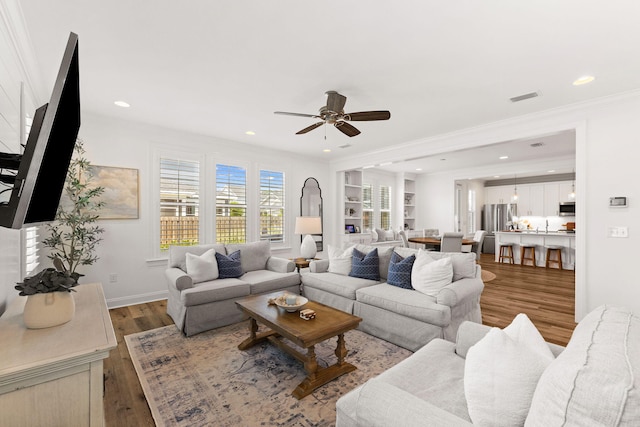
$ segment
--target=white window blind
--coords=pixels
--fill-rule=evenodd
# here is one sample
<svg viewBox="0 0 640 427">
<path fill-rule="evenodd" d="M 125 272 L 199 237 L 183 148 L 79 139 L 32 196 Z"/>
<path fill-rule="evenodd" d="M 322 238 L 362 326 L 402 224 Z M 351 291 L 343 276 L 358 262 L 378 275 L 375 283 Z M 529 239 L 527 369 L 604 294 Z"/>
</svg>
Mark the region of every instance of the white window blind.
<svg viewBox="0 0 640 427">
<path fill-rule="evenodd" d="M 379 198 L 380 220 L 380 228 L 386 230 L 390 229 L 391 225 L 391 212 L 390 208 L 391 204 L 391 188 L 388 186 L 380 186 Z"/>
<path fill-rule="evenodd" d="M 165 251 L 170 245 L 189 246 L 198 244 L 199 240 L 199 183 L 200 179 L 199 162 L 165 158 L 160 158 L 160 250 Z"/>
<path fill-rule="evenodd" d="M 260 239 L 280 243 L 284 242 L 285 199 L 285 190 L 284 192 L 285 180 L 284 173 L 275 171 L 260 170 Z"/>
<path fill-rule="evenodd" d="M 367 230 L 371 230 L 373 227 L 372 221 L 373 215 L 372 190 L 372 184 L 368 183 L 364 183 L 362 188 L 363 194 L 363 231 Z"/>
<path fill-rule="evenodd" d="M 22 229 L 24 250 L 24 269 L 23 273 L 25 277 L 29 276 L 39 267 L 40 263 L 39 244 L 38 246 L 39 228 L 37 227 L 34 226 L 30 227 L 26 227 Z"/>
<path fill-rule="evenodd" d="M 475 233 L 476 229 L 476 220 L 475 222 L 476 214 L 476 194 L 475 190 L 468 190 L 468 203 L 467 226 L 467 234 L 471 234 Z"/>
<path fill-rule="evenodd" d="M 216 166 L 216 241 L 219 243 L 246 243 L 246 218 L 247 206 L 246 193 L 247 189 L 246 176 L 246 170 L 242 167 L 218 164 Z"/>
</svg>

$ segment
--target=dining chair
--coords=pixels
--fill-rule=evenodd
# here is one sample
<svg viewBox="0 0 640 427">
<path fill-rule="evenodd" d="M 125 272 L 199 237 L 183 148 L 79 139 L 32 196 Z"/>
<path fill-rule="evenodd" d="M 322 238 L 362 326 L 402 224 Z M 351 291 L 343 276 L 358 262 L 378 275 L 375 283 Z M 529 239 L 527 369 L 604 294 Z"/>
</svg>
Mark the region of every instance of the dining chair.
<svg viewBox="0 0 640 427">
<path fill-rule="evenodd" d="M 462 252 L 462 245 L 463 233 L 445 232 L 442 237 L 441 242 L 440 248 L 440 252 Z"/>
<path fill-rule="evenodd" d="M 467 253 L 472 252 L 476 252 L 476 259 L 479 260 L 484 238 L 486 234 L 486 230 L 477 230 L 474 235 L 473 239 L 475 243 L 472 245 L 462 245 L 462 251 Z"/>
<path fill-rule="evenodd" d="M 404 230 L 400 230 L 398 233 L 401 238 L 403 242 L 403 247 L 408 248 L 409 246 L 409 244 L 407 236 Z"/>
<path fill-rule="evenodd" d="M 423 229 L 423 237 L 435 237 L 439 235 L 439 230 L 437 229 Z"/>
</svg>

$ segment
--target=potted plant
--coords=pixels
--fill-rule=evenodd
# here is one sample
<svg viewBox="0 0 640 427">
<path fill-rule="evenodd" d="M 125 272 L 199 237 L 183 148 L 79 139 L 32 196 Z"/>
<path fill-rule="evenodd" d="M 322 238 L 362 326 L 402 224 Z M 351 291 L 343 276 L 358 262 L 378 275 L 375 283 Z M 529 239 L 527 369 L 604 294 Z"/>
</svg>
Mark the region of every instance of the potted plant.
<svg viewBox="0 0 640 427">
<path fill-rule="evenodd" d="M 44 328 L 59 325 L 67 322 L 72 319 L 75 311 L 75 303 L 70 293 L 77 284 L 81 274 L 67 271 L 59 271 L 54 268 L 47 268 L 34 275 L 26 278 L 15 286 L 21 296 L 27 296 L 24 312 L 24 323 L 29 328 Z"/>
<path fill-rule="evenodd" d="M 82 139 L 77 139 L 74 149 L 74 155 L 70 163 L 60 204 L 54 221 L 45 226 L 50 236 L 43 240 L 43 246 L 50 248 L 49 256 L 56 268 L 47 268 L 32 276 L 25 279 L 15 287 L 23 295 L 27 296 L 24 313 L 25 325 L 29 328 L 42 328 L 59 325 L 71 320 L 75 312 L 75 304 L 71 292 L 82 275 L 75 271 L 80 265 L 91 265 L 99 259 L 94 253 L 104 230 L 95 224 L 99 216 L 97 212 L 104 204 L 99 199 L 105 188 L 92 185 L 91 163 L 84 157 L 85 152 Z"/>
</svg>

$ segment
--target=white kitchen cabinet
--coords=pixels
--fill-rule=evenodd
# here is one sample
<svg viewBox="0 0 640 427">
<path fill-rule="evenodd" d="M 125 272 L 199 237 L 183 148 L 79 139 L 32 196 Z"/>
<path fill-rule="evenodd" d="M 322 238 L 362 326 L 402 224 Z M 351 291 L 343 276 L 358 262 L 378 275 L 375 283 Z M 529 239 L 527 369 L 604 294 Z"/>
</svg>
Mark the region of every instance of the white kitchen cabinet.
<svg viewBox="0 0 640 427">
<path fill-rule="evenodd" d="M 544 186 L 541 184 L 531 184 L 529 185 L 521 185 L 518 189 L 517 212 L 519 216 L 540 216 L 544 215 Z"/>
<path fill-rule="evenodd" d="M 544 216 L 558 216 L 559 196 L 559 187 L 558 183 L 548 183 L 544 185 Z"/>
<path fill-rule="evenodd" d="M 572 198 L 569 195 L 574 189 L 571 181 L 567 181 L 563 182 L 558 182 L 558 202 L 574 202 L 576 197 Z"/>
<path fill-rule="evenodd" d="M 496 186 L 494 187 L 486 187 L 486 204 L 498 204 L 511 203 L 513 202 L 512 197 L 514 193 L 514 186 Z"/>
</svg>

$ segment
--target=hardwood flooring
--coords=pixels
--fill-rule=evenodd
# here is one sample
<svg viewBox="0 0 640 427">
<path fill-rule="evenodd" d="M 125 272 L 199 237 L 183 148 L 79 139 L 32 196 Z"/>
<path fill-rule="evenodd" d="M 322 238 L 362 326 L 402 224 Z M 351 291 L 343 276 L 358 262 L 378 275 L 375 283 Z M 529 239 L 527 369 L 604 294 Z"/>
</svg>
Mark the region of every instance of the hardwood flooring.
<svg viewBox="0 0 640 427">
<path fill-rule="evenodd" d="M 509 324 L 516 314 L 523 312 L 528 315 L 547 341 L 563 345 L 567 343 L 575 326 L 574 319 L 574 288 L 575 276 L 573 271 L 539 268 L 495 263 L 492 255 L 483 254 L 479 262 L 483 269 L 490 271 L 496 275 L 495 279 L 486 283 L 481 300 L 483 323 L 492 326 L 503 327 Z M 121 427 L 128 426 L 135 427 L 155 425 L 124 341 L 124 336 L 173 324 L 172 320 L 166 313 L 166 301 L 164 300 L 109 310 L 116 335 L 118 345 L 104 362 L 105 380 L 105 418 L 107 426 Z"/>
</svg>

